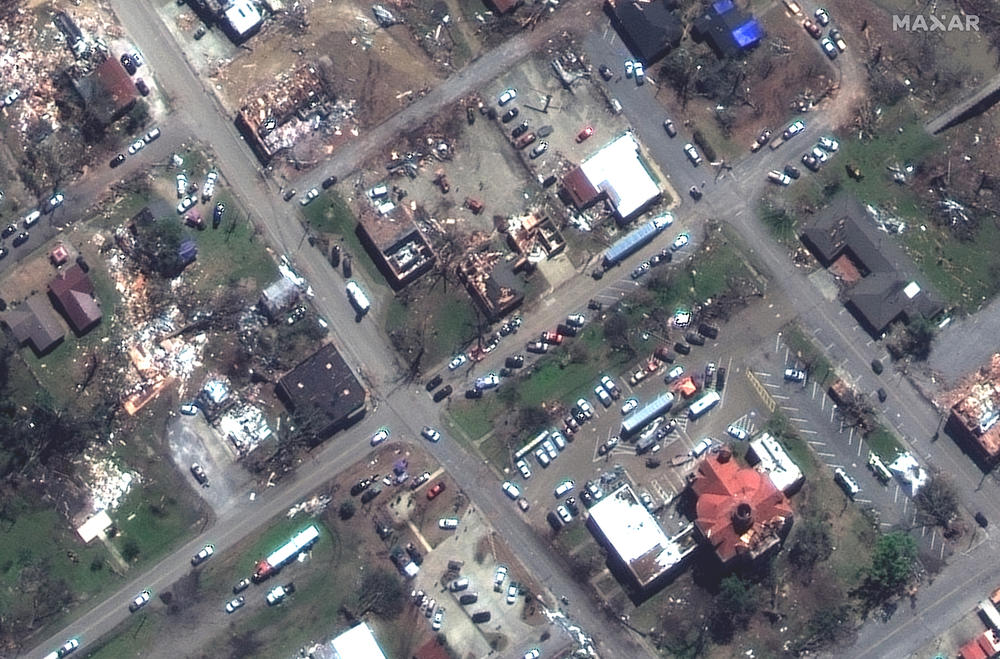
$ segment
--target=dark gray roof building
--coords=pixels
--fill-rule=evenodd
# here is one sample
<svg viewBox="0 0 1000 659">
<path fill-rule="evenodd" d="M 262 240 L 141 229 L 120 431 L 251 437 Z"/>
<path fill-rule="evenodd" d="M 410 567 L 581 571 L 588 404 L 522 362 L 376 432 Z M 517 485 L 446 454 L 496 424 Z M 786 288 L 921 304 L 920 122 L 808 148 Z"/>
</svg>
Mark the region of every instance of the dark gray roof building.
<svg viewBox="0 0 1000 659">
<path fill-rule="evenodd" d="M 677 2 L 664 0 L 647 0 L 643 2 L 636 0 L 606 0 L 605 9 L 617 31 L 632 53 L 647 66 L 662 58 L 667 52 L 679 44 L 683 33 L 682 21 L 670 11 Z"/>
<path fill-rule="evenodd" d="M 846 307 L 854 314 L 865 329 L 874 336 L 880 336 L 893 321 L 900 320 L 906 322 L 920 316 L 930 319 L 942 310 L 943 306 L 935 292 L 925 283 L 918 283 L 921 279 L 913 263 L 890 237 L 879 232 L 867 215 L 867 210 L 855 199 L 841 194 L 806 227 L 799 237 L 826 268 L 844 259 L 857 271 L 858 279 L 849 283 L 842 296 Z"/>
<path fill-rule="evenodd" d="M 277 387 L 277 393 L 291 411 L 301 418 L 308 418 L 316 424 L 316 434 L 323 439 L 361 418 L 365 412 L 366 392 L 343 358 L 332 344 L 326 344 L 279 380 Z"/>
<path fill-rule="evenodd" d="M 50 305 L 39 294 L 28 297 L 22 304 L 6 313 L 3 317 L 3 321 L 8 327 L 19 345 L 29 344 L 37 355 L 44 355 L 61 343 L 64 337 L 63 329 Z"/>
</svg>

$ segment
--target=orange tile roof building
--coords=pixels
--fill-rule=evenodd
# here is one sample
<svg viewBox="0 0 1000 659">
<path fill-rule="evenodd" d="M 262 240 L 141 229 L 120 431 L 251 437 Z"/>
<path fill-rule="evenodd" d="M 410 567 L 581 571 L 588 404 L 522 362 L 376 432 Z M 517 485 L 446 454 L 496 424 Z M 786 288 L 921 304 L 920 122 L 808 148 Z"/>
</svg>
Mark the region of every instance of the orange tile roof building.
<svg viewBox="0 0 1000 659">
<path fill-rule="evenodd" d="M 697 498 L 695 506 L 696 516 L 695 526 L 703 542 L 711 547 L 724 566 L 740 562 L 752 562 L 771 551 L 778 549 L 791 527 L 794 515 L 788 499 L 777 489 L 768 476 L 752 468 L 739 465 L 727 449 L 704 459 L 693 476 L 691 488 Z"/>
</svg>

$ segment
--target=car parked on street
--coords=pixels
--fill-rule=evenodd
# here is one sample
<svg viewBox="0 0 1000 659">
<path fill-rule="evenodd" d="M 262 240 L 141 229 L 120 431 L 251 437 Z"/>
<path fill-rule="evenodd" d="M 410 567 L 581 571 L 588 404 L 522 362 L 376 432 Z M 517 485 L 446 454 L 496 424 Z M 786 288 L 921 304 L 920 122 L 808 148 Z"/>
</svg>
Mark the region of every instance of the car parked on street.
<svg viewBox="0 0 1000 659">
<path fill-rule="evenodd" d="M 130 612 L 134 613 L 146 605 L 147 605 L 151 598 L 151 592 L 148 590 L 143 590 L 130 602 L 129 607 Z"/>
<path fill-rule="evenodd" d="M 245 605 L 245 596 L 239 596 L 228 602 L 225 607 L 226 612 L 231 614 L 232 613 Z"/>
<path fill-rule="evenodd" d="M 209 559 L 216 552 L 213 544 L 206 544 L 191 560 L 192 566 L 197 566 Z"/>
<path fill-rule="evenodd" d="M 668 136 L 672 138 L 676 136 L 677 132 L 676 128 L 673 122 L 669 119 L 665 119 L 663 123 L 664 129 Z"/>
<path fill-rule="evenodd" d="M 433 395 L 434 402 L 440 402 L 449 396 L 453 393 L 453 387 L 449 384 L 436 391 Z"/>
<path fill-rule="evenodd" d="M 690 143 L 686 143 L 683 148 L 685 153 L 694 166 L 698 166 L 702 161 L 702 159 L 698 151 L 694 145 Z"/>
<path fill-rule="evenodd" d="M 376 446 L 384 442 L 389 438 L 390 432 L 387 427 L 380 428 L 371 436 L 370 441 L 371 446 Z"/>
<path fill-rule="evenodd" d="M 438 442 L 441 437 L 441 433 L 437 430 L 429 426 L 424 426 L 421 432 L 422 436 L 429 441 L 434 442 Z"/>
</svg>

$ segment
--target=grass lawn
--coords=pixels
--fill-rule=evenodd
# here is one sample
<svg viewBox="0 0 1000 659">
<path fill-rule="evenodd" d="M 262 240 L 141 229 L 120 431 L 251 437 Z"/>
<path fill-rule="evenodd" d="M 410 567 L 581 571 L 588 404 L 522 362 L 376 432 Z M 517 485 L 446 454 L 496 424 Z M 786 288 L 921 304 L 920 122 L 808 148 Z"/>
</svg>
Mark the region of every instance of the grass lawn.
<svg viewBox="0 0 1000 659">
<path fill-rule="evenodd" d="M 423 336 L 424 355 L 421 362 L 426 365 L 433 365 L 462 349 L 476 334 L 476 316 L 472 301 L 464 289 L 450 284 L 446 286 L 443 280 L 432 281 L 430 277 L 426 276 L 408 287 L 405 297 L 396 296 L 387 307 L 384 326 L 388 333 L 399 332 L 403 337 Z"/>
<path fill-rule="evenodd" d="M 384 278 L 373 261 L 369 258 L 356 233 L 357 219 L 346 200 L 334 190 L 320 193 L 320 196 L 309 205 L 301 208 L 306 222 L 310 228 L 319 233 L 333 234 L 342 239 L 348 252 L 354 257 L 354 264 L 363 267 L 372 281 L 383 282 Z"/>
<path fill-rule="evenodd" d="M 887 464 L 891 462 L 900 454 L 905 451 L 902 445 L 891 431 L 880 425 L 866 435 L 865 439 L 870 449 L 874 452 Z"/>
<path fill-rule="evenodd" d="M 822 350 L 797 322 L 793 322 L 782 328 L 782 340 L 798 358 L 806 364 L 809 371 L 809 378 L 821 386 L 825 386 L 830 379 L 835 375 L 833 366 Z"/>
<path fill-rule="evenodd" d="M 195 264 L 187 269 L 184 276 L 192 279 L 199 287 L 208 290 L 246 279 L 253 279 L 258 288 L 263 288 L 278 276 L 277 266 L 267 249 L 263 237 L 259 235 L 245 213 L 241 213 L 226 191 L 222 189 L 213 201 L 226 203 L 227 209 L 218 230 L 210 228 L 211 218 L 205 219 L 209 227 L 202 231 L 190 230 L 187 235 L 196 241 L 198 248 L 198 258 Z"/>
</svg>

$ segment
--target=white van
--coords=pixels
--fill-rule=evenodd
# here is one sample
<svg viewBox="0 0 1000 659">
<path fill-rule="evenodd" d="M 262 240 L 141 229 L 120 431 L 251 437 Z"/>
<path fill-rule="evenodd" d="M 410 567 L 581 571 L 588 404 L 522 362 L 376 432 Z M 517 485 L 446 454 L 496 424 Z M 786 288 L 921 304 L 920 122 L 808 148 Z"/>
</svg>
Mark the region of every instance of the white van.
<svg viewBox="0 0 1000 659">
<path fill-rule="evenodd" d="M 39 220 L 41 216 L 41 212 L 36 209 L 24 217 L 23 221 L 25 226 L 23 227 L 28 228 L 35 224 Z"/>
<path fill-rule="evenodd" d="M 352 304 L 360 314 L 366 314 L 370 309 L 370 302 L 365 294 L 355 281 L 352 280 L 347 282 L 346 289 L 347 294 Z"/>
<path fill-rule="evenodd" d="M 842 469 L 838 467 L 834 472 L 835 480 L 850 498 L 854 499 L 857 494 L 860 493 L 861 489 L 857 482 Z"/>
<path fill-rule="evenodd" d="M 469 587 L 470 581 L 468 577 L 463 577 L 453 581 L 450 585 L 450 589 L 452 592 L 456 592 L 464 590 Z"/>
<path fill-rule="evenodd" d="M 557 431 L 551 431 L 550 438 L 560 452 L 566 448 L 566 441 L 561 432 Z"/>
</svg>

